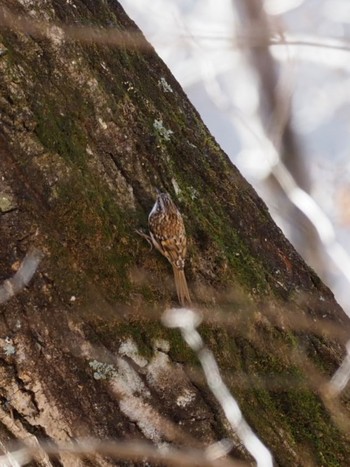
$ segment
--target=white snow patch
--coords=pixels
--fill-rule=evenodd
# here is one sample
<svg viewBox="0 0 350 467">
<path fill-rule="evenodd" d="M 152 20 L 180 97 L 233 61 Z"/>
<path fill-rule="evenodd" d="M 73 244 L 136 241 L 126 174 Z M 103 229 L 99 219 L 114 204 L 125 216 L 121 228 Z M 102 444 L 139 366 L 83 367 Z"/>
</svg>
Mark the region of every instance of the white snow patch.
<svg viewBox="0 0 350 467">
<path fill-rule="evenodd" d="M 93 375 L 96 380 L 107 380 L 114 381 L 118 388 L 118 392 L 124 396 L 133 395 L 136 393 L 149 397 L 151 395 L 142 380 L 134 369 L 130 365 L 130 364 L 123 359 L 118 357 L 116 366 L 109 363 L 100 362 L 96 360 L 89 361 L 89 366 L 95 370 Z"/>
<path fill-rule="evenodd" d="M 98 122 L 103 130 L 106 130 L 108 127 L 106 123 L 102 120 L 103 119 L 99 117 L 98 120 Z"/>
<path fill-rule="evenodd" d="M 20 3 L 24 6 L 26 7 L 33 6 L 34 3 L 36 3 L 32 0 L 19 0 L 19 4 Z"/>
<path fill-rule="evenodd" d="M 98 81 L 94 78 L 92 78 L 87 81 L 87 84 L 91 91 L 98 90 L 99 85 Z"/>
<path fill-rule="evenodd" d="M 127 85 L 127 92 L 134 91 L 135 91 L 135 87 L 134 86 L 131 82 L 127 81 L 124 81 L 123 83 L 126 87 Z"/>
<path fill-rule="evenodd" d="M 163 385 L 160 380 L 168 375 L 172 370 L 171 366 L 169 363 L 169 357 L 165 353 L 156 351 L 154 356 L 152 360 L 148 366 L 147 380 L 151 385 L 159 384 Z"/>
<path fill-rule="evenodd" d="M 162 387 L 167 380 L 169 374 L 172 369 L 168 355 L 164 352 L 168 352 L 170 348 L 169 342 L 162 339 L 155 340 L 153 344 L 154 348 L 154 356 L 149 364 L 145 358 L 139 354 L 137 344 L 130 338 L 126 338 L 119 347 L 119 356 L 113 359 L 112 363 L 108 362 L 104 363 L 97 360 L 90 360 L 89 365 L 93 368 L 95 379 L 102 379 L 107 380 L 118 401 L 120 409 L 131 421 L 135 422 L 146 438 L 158 445 L 167 448 L 161 438 L 168 429 L 167 422 L 150 403 L 151 394 L 147 387 L 136 371 L 132 366 L 131 362 L 126 357 L 133 360 L 138 365 L 147 368 L 147 380 Z M 186 406 L 193 397 L 190 392 L 185 390 L 179 398 L 178 405 Z"/>
<path fill-rule="evenodd" d="M 170 343 L 164 339 L 158 339 L 154 340 L 153 348 L 156 350 L 160 350 L 166 353 L 169 352 L 170 348 Z"/>
<path fill-rule="evenodd" d="M 199 194 L 197 190 L 195 188 L 191 187 L 189 189 L 190 196 L 192 200 L 200 199 L 199 198 Z"/>
<path fill-rule="evenodd" d="M 176 193 L 177 196 L 181 190 L 177 182 L 173 177 L 171 180 L 171 184 L 172 183 L 175 193 Z"/>
<path fill-rule="evenodd" d="M 101 62 L 100 63 L 101 67 L 106 71 L 110 71 L 109 70 L 105 62 L 103 61 Z"/>
<path fill-rule="evenodd" d="M 176 402 L 177 405 L 183 408 L 190 404 L 195 398 L 196 397 L 194 393 L 187 389 L 185 389 L 183 393 L 177 397 Z"/>
<path fill-rule="evenodd" d="M 73 2 L 72 0 L 66 0 L 66 2 L 67 4 L 73 6 L 76 10 L 77 7 Z"/>
<path fill-rule="evenodd" d="M 120 345 L 119 350 L 119 354 L 123 356 L 127 356 L 133 360 L 136 364 L 142 367 L 146 366 L 148 362 L 147 359 L 140 355 L 138 351 L 138 348 L 135 342 L 130 338 L 128 339 L 127 339 Z"/>
<path fill-rule="evenodd" d="M 150 397 L 150 393 L 146 387 L 142 380 L 135 370 L 130 366 L 130 364 L 123 359 L 118 357 L 118 371 L 113 379 L 117 381 L 120 389 L 127 395 L 133 395 L 136 393 L 141 394 L 147 397 Z"/>
<path fill-rule="evenodd" d="M 157 422 L 157 416 L 159 416 L 151 406 L 143 401 L 139 398 L 135 397 L 133 397 L 126 399 L 122 399 L 120 402 L 120 408 L 123 413 L 131 420 L 137 423 L 138 426 L 147 439 L 151 440 L 155 443 L 159 443 L 161 440 L 161 433 L 154 422 Z"/>
<path fill-rule="evenodd" d="M 50 27 L 49 37 L 52 41 L 54 45 L 59 46 L 61 45 L 64 40 L 65 34 L 64 30 L 61 28 L 55 25 Z"/>
</svg>

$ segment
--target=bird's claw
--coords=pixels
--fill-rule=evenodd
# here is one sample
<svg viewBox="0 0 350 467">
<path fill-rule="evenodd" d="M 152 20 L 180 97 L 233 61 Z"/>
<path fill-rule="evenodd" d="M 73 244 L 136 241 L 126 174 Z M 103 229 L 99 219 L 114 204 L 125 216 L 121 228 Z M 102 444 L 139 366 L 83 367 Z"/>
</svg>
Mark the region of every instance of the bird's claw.
<svg viewBox="0 0 350 467">
<path fill-rule="evenodd" d="M 142 237 L 149 243 L 150 247 L 150 252 L 153 248 L 153 243 L 151 237 L 140 229 L 135 229 L 136 233 Z"/>
</svg>

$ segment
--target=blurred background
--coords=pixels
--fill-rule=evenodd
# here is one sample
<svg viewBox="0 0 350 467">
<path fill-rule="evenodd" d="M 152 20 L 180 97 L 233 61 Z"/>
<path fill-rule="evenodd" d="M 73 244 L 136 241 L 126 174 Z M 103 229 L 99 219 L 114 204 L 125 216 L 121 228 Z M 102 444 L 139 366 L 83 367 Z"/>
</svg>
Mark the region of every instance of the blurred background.
<svg viewBox="0 0 350 467">
<path fill-rule="evenodd" d="M 350 260 L 348 254 L 350 247 L 350 164 L 349 151 L 350 109 L 350 0 L 184 0 L 121 0 L 122 5 L 172 71 L 216 139 L 242 173 L 251 183 L 267 204 L 274 219 L 299 252 L 329 286 L 344 309 L 350 316 Z"/>
</svg>

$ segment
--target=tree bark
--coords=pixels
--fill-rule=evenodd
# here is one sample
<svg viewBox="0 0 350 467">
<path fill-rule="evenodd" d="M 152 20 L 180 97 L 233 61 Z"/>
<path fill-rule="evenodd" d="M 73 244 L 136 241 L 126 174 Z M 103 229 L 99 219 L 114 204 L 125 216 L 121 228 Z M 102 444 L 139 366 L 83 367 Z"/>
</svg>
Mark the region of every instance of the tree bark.
<svg viewBox="0 0 350 467">
<path fill-rule="evenodd" d="M 329 402 L 321 386 L 340 365 L 349 328 L 347 319 L 329 290 L 299 256 L 273 222 L 263 202 L 220 149 L 166 66 L 145 42 L 117 2 L 47 0 L 35 3 L 1 0 L 0 73 L 0 191 L 1 227 L 0 260 L 2 282 L 14 275 L 27 252 L 35 246 L 44 256 L 30 284 L 2 305 L 0 324 L 0 439 L 3 447 L 16 438 L 35 445 L 37 439 L 52 440 L 57 443 L 81 437 L 125 440 L 146 439 L 157 445 L 164 443 L 200 449 L 224 437 L 234 438 L 233 458 L 250 459 L 229 428 L 222 411 L 208 390 L 196 359 L 176 331 L 164 329 L 158 318 L 168 306 L 177 306 L 171 266 L 134 231 L 147 226 L 147 216 L 155 200 L 156 187 L 169 192 L 184 216 L 189 243 L 186 273 L 193 298 L 204 319 L 201 331 L 208 346 L 213 350 L 226 381 L 255 432 L 271 450 L 278 465 L 346 465 L 349 457 L 346 431 L 349 409 L 342 401 Z M 65 452 L 50 460 L 44 452 L 34 465 L 122 465 L 122 461 L 104 455 L 77 458 Z M 115 32 L 131 31 L 136 34 L 117 47 L 111 38 Z M 94 37 L 71 25 L 96 26 Z M 102 28 L 110 28 L 111 35 L 105 46 L 101 37 L 109 37 Z"/>
</svg>

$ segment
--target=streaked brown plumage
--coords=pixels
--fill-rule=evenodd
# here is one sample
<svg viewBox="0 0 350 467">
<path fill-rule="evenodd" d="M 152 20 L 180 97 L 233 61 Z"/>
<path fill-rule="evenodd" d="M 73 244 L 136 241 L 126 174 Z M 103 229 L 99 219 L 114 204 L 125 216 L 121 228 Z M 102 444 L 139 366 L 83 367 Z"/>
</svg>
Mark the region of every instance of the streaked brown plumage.
<svg viewBox="0 0 350 467">
<path fill-rule="evenodd" d="M 179 301 L 182 306 L 191 301 L 184 271 L 185 260 L 187 249 L 187 244 L 185 228 L 182 216 L 176 206 L 167 193 L 159 193 L 155 203 L 149 215 L 148 222 L 149 224 L 150 238 L 153 244 L 169 261 L 173 268 L 176 289 Z"/>
</svg>

